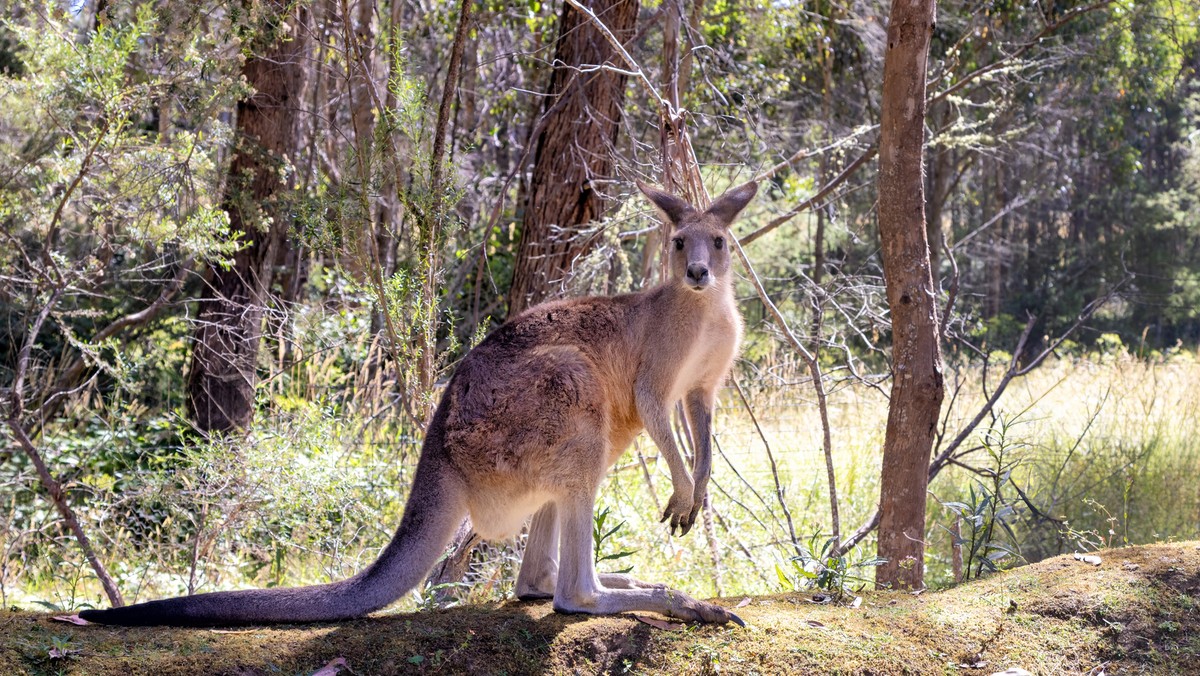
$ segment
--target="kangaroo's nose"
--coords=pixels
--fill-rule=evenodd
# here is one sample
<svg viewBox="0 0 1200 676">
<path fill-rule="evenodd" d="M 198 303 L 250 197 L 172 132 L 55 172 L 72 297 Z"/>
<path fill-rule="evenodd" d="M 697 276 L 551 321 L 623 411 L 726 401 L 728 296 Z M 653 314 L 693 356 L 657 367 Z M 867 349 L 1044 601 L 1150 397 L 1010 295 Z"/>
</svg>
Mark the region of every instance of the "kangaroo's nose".
<svg viewBox="0 0 1200 676">
<path fill-rule="evenodd" d="M 688 265 L 686 273 L 689 281 L 699 284 L 705 282 L 709 275 L 709 271 L 706 265 L 697 263 L 693 263 Z"/>
</svg>

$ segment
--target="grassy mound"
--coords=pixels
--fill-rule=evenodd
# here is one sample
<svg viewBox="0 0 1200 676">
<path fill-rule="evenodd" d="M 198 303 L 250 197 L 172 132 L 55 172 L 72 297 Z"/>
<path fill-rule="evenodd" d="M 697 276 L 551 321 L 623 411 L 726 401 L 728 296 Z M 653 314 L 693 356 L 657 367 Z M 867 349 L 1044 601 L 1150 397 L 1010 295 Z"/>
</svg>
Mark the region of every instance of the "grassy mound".
<svg viewBox="0 0 1200 676">
<path fill-rule="evenodd" d="M 0 613 L 0 674 L 311 674 L 325 667 L 325 674 L 471 673 L 476 674 L 580 673 L 738 673 L 989 674 L 1017 666 L 1034 673 L 1200 673 L 1200 543 L 1190 542 L 1103 551 L 1099 567 L 1062 556 L 945 591 L 920 594 L 869 592 L 858 608 L 817 605 L 803 594 L 724 599 L 748 622 L 748 628 L 668 625 L 664 630 L 629 616 L 598 618 L 556 615 L 547 603 L 501 603 L 411 614 L 386 615 L 334 625 L 228 630 L 135 629 L 74 625 L 53 621 L 49 615 L 24 612 Z"/>
</svg>

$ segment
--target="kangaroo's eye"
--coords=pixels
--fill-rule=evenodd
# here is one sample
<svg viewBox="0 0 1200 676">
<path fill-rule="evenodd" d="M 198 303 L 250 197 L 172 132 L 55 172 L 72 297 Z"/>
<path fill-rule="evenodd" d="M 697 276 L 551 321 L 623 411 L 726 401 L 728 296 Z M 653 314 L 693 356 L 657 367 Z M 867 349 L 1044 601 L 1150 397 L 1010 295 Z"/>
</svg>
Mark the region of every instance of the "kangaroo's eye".
<svg viewBox="0 0 1200 676">
<path fill-rule="evenodd" d="M 725 241 L 723 237 L 716 237 L 714 240 L 714 245 L 716 249 L 721 249 L 725 246 Z"/>
<path fill-rule="evenodd" d="M 677 237 L 673 239 L 674 246 L 677 251 L 682 251 L 684 247 L 684 242 L 682 238 Z"/>
</svg>

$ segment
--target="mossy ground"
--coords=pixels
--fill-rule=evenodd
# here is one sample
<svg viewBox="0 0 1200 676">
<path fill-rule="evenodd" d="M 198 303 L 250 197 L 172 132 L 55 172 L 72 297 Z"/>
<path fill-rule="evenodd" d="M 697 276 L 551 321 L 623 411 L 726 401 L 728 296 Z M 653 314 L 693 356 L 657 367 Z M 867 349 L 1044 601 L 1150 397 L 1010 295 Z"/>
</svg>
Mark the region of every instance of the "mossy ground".
<svg viewBox="0 0 1200 676">
<path fill-rule="evenodd" d="M 333 625 L 243 629 L 226 631 L 78 626 L 52 621 L 49 615 L 15 611 L 0 614 L 0 674 L 310 674 L 337 658 L 345 658 L 344 674 L 442 673 L 501 674 L 556 673 L 733 673 L 990 674 L 1016 665 L 1035 673 L 1200 673 L 1200 543 L 1188 542 L 1103 551 L 1099 568 L 1062 556 L 947 590 L 921 594 L 869 592 L 859 607 L 817 605 L 805 593 L 757 597 L 738 610 L 748 627 L 685 626 L 674 630 L 657 629 L 628 616 L 599 618 L 556 615 L 547 603 L 499 603 L 412 614 L 385 615 Z M 55 648 L 68 656 L 50 657 Z M 723 599 L 730 606 L 743 599 Z"/>
</svg>

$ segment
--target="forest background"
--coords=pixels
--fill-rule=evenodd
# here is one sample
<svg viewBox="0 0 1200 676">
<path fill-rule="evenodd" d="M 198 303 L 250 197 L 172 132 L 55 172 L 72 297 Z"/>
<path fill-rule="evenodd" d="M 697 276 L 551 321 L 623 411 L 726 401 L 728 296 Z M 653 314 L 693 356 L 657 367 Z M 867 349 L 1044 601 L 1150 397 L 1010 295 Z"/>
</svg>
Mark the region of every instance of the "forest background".
<svg viewBox="0 0 1200 676">
<path fill-rule="evenodd" d="M 748 339 L 717 413 L 714 475 L 701 529 L 675 540 L 657 522 L 669 479 L 653 445 L 641 439 L 611 472 L 595 522 L 599 564 L 702 594 L 759 593 L 816 584 L 837 593 L 871 580 L 892 352 L 875 193 L 887 3 L 573 0 L 556 3 L 330 1 L 97 2 L 7 2 L 0 27 L 0 440 L 0 603 L 68 608 L 227 588 L 300 584 L 342 578 L 372 561 L 398 522 L 430 406 L 458 357 L 506 317 L 544 298 L 636 290 L 657 281 L 662 233 L 632 186 L 636 178 L 691 195 L 758 178 L 763 189 L 734 230 L 747 255 L 737 283 Z M 925 536 L 925 584 L 939 587 L 1066 551 L 1200 536 L 1197 342 L 1200 338 L 1200 9 L 1190 2 L 942 2 L 929 49 L 925 164 L 926 231 L 939 311 L 946 394 L 935 433 Z M 522 540 L 477 547 L 465 528 L 456 553 L 408 603 L 419 606 L 510 596 Z"/>
</svg>

